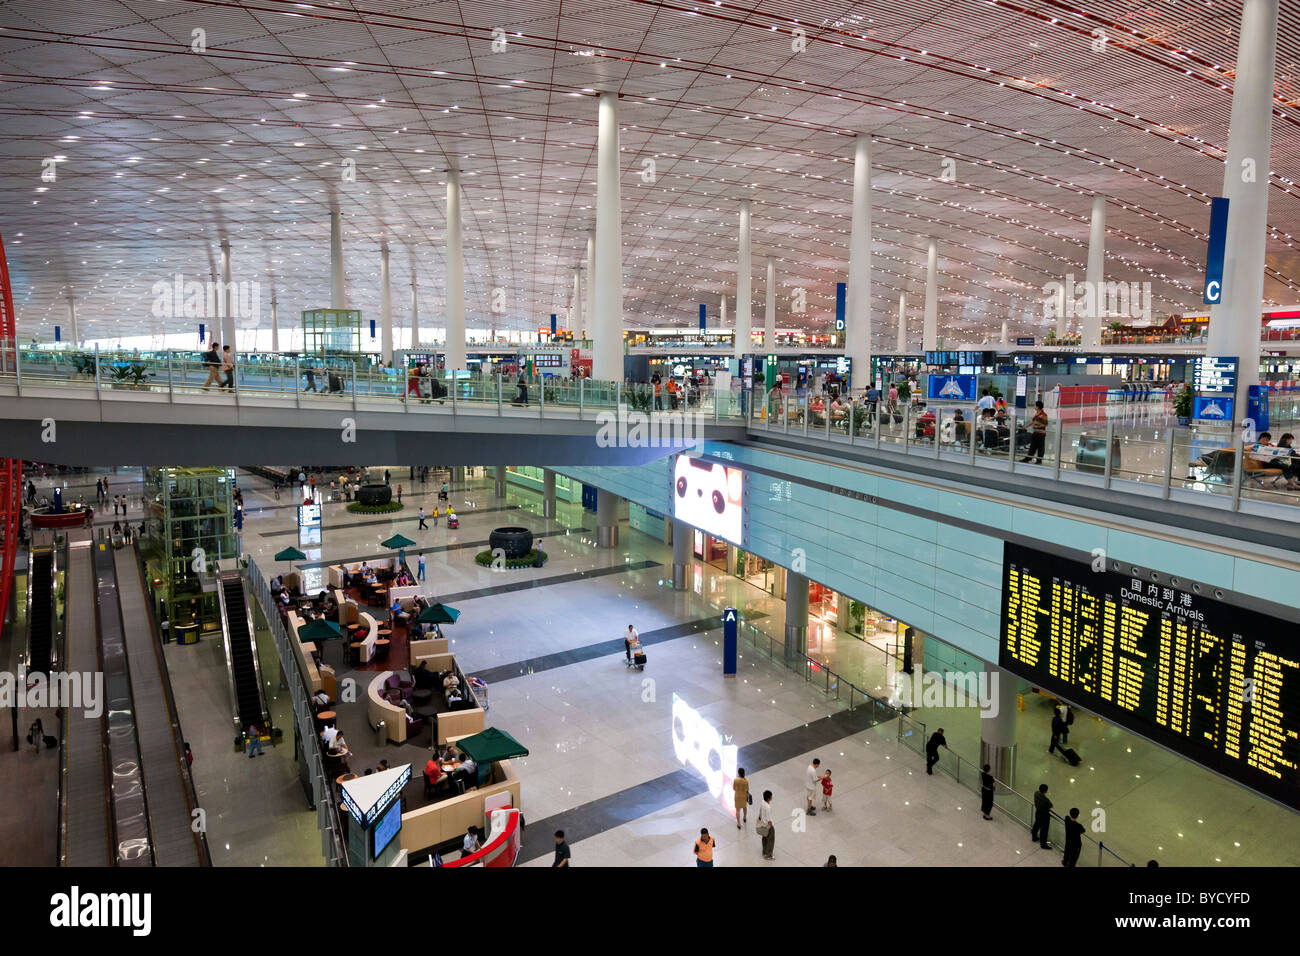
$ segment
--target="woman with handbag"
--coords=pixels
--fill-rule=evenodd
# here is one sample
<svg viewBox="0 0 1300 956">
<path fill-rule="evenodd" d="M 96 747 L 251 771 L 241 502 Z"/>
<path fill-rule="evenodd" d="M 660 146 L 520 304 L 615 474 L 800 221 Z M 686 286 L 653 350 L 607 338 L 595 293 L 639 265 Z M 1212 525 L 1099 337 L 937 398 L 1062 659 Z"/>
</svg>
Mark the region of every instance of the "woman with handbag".
<svg viewBox="0 0 1300 956">
<path fill-rule="evenodd" d="M 749 793 L 749 782 L 745 777 L 745 770 L 741 767 L 737 772 L 737 777 L 733 780 L 734 803 L 738 830 L 743 828 L 743 822 L 747 824 L 747 807 L 753 801 Z"/>
<path fill-rule="evenodd" d="M 758 817 L 756 825 L 756 831 L 762 840 L 762 850 L 763 858 L 767 860 L 774 860 L 775 828 L 771 805 L 772 793 L 769 789 L 762 793 L 762 799 L 758 808 Z"/>
</svg>

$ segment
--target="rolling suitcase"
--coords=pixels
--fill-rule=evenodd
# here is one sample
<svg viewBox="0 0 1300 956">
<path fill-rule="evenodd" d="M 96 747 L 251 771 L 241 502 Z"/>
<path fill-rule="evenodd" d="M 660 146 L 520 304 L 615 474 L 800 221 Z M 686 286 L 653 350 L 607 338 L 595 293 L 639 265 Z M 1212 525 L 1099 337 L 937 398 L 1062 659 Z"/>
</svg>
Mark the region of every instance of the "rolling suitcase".
<svg viewBox="0 0 1300 956">
<path fill-rule="evenodd" d="M 1075 750 L 1071 748 L 1068 748 L 1063 751 L 1063 756 L 1071 766 L 1078 766 L 1082 760 Z"/>
</svg>

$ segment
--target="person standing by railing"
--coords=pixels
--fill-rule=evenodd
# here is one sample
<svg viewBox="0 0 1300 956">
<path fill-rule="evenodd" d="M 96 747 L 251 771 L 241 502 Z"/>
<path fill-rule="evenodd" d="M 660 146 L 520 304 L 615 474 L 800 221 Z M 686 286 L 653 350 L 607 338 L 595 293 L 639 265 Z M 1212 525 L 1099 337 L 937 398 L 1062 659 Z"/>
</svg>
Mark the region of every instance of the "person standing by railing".
<svg viewBox="0 0 1300 956">
<path fill-rule="evenodd" d="M 991 773 L 991 766 L 987 763 L 982 766 L 980 778 L 981 810 L 984 820 L 992 820 L 991 811 L 993 807 L 995 788 L 995 781 Z"/>
<path fill-rule="evenodd" d="M 1031 458 L 1036 458 L 1036 464 L 1042 464 L 1044 454 L 1046 434 L 1048 425 L 1048 417 L 1045 411 L 1043 402 L 1040 400 L 1035 402 L 1035 412 L 1030 423 L 1031 436 L 1026 455 L 1020 461 L 1028 463 Z"/>
</svg>

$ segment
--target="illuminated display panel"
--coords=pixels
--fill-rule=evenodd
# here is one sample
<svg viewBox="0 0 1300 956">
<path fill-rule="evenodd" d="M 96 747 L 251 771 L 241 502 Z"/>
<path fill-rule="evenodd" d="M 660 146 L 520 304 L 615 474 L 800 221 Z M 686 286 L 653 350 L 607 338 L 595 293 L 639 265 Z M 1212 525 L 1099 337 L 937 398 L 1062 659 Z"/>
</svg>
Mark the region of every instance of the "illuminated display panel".
<svg viewBox="0 0 1300 956">
<path fill-rule="evenodd" d="M 675 461 L 673 495 L 674 517 L 715 537 L 722 538 L 736 545 L 742 545 L 743 523 L 744 475 L 742 470 L 679 454 Z"/>
<path fill-rule="evenodd" d="M 999 664 L 1009 671 L 1295 809 L 1300 806 L 1300 625 L 1200 595 L 1107 570 L 1094 573 L 1090 565 L 1008 543 L 1004 544 L 1003 601 Z"/>
<path fill-rule="evenodd" d="M 378 821 L 373 832 L 374 849 L 372 854 L 372 858 L 377 858 L 401 829 L 401 803 L 398 801 L 393 803 L 389 809 Z"/>
</svg>

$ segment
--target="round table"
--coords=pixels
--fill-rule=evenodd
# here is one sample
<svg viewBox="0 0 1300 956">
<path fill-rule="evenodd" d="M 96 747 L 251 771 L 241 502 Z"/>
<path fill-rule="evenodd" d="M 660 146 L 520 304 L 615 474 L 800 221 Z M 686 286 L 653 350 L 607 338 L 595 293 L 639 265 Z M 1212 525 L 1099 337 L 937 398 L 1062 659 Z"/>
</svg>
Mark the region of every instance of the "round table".
<svg viewBox="0 0 1300 956">
<path fill-rule="evenodd" d="M 319 727 L 323 727 L 335 721 L 337 717 L 336 712 L 332 710 L 325 710 L 317 713 L 316 718 Z"/>
<path fill-rule="evenodd" d="M 386 659 L 387 657 L 390 645 L 390 640 L 381 638 L 377 638 L 375 642 L 375 657 L 378 659 Z"/>
<path fill-rule="evenodd" d="M 336 784 L 341 784 L 356 779 L 358 775 L 350 772 L 341 775 L 336 778 Z"/>
</svg>

